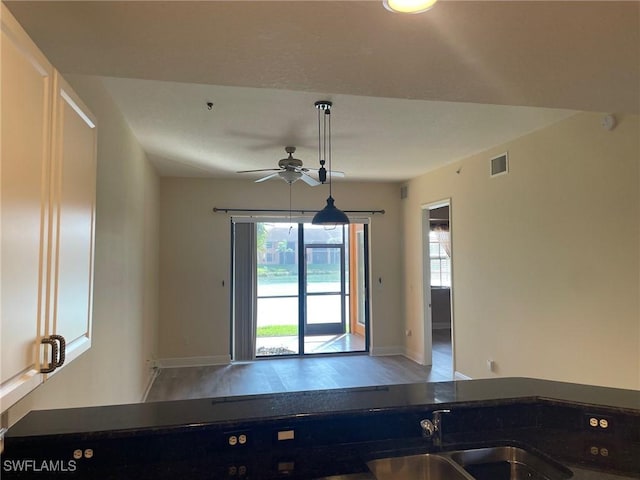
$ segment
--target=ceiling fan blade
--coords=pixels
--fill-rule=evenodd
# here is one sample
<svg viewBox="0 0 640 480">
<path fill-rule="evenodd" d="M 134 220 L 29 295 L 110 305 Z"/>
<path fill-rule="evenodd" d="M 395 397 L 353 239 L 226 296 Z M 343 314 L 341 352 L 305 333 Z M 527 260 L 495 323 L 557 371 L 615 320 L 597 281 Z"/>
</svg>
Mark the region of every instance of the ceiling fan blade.
<svg viewBox="0 0 640 480">
<path fill-rule="evenodd" d="M 259 183 L 280 175 L 280 171 L 277 171 L 277 172 L 266 176 L 259 179 L 255 180 L 255 183 Z"/>
<path fill-rule="evenodd" d="M 341 171 L 338 171 L 332 170 L 330 173 L 332 176 L 339 177 L 345 177 L 345 173 Z M 327 172 L 329 175 L 329 171 Z"/>
<path fill-rule="evenodd" d="M 271 168 L 269 169 L 260 169 L 252 170 L 238 171 L 235 173 L 245 173 L 264 172 L 271 171 L 278 172 L 282 169 L 278 168 Z"/>
<path fill-rule="evenodd" d="M 311 186 L 315 186 L 320 185 L 320 182 L 305 173 L 301 172 L 302 176 L 300 178 L 306 183 Z"/>
</svg>

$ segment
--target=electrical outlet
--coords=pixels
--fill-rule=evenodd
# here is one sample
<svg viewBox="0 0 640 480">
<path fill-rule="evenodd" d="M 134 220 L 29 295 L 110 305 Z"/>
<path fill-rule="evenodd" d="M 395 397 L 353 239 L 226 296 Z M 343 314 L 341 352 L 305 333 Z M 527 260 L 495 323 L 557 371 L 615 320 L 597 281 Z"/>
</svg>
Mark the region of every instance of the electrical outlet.
<svg viewBox="0 0 640 480">
<path fill-rule="evenodd" d="M 234 447 L 238 447 L 247 445 L 249 438 L 249 432 L 230 432 L 225 434 L 226 438 L 226 442 L 229 446 Z"/>
<path fill-rule="evenodd" d="M 231 479 L 232 478 L 247 478 L 247 467 L 244 465 L 238 465 L 232 464 L 227 467 L 227 478 Z"/>
<path fill-rule="evenodd" d="M 615 462 L 618 453 L 615 447 L 606 441 L 594 440 L 592 436 L 591 440 L 587 440 L 584 444 L 583 451 L 583 458 L 588 464 L 603 465 L 611 465 L 612 462 Z"/>
<path fill-rule="evenodd" d="M 611 417 L 599 414 L 589 413 L 585 413 L 584 416 L 586 428 L 591 431 L 611 432 L 612 428 L 612 424 Z"/>
</svg>

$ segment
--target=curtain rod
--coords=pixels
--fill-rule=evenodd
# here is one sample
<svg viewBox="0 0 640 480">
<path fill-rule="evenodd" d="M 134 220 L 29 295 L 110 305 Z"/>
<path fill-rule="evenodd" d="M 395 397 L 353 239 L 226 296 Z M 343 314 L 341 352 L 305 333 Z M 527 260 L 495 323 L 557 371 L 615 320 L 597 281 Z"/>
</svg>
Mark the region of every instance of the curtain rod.
<svg viewBox="0 0 640 480">
<path fill-rule="evenodd" d="M 287 213 L 306 214 L 317 213 L 319 210 L 300 210 L 278 209 L 250 209 L 230 208 L 214 207 L 212 212 L 217 213 L 241 212 L 250 213 Z M 385 210 L 342 210 L 346 213 L 359 214 L 385 214 Z"/>
</svg>

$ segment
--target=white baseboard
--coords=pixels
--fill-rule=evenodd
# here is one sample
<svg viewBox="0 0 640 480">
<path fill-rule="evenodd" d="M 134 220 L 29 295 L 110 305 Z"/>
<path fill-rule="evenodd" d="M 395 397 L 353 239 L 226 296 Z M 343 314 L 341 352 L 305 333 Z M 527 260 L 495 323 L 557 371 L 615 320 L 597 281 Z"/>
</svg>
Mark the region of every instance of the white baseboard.
<svg viewBox="0 0 640 480">
<path fill-rule="evenodd" d="M 404 355 L 404 348 L 400 346 L 392 346 L 390 347 L 372 347 L 370 352 L 371 356 L 385 356 L 400 355 Z"/>
<path fill-rule="evenodd" d="M 159 373 L 159 369 L 155 367 L 153 369 L 152 367 L 147 383 L 147 385 L 142 396 L 141 403 L 147 402 L 146 401 L 146 400 L 153 384 Z"/>
<path fill-rule="evenodd" d="M 421 365 L 426 365 L 425 361 L 425 357 L 423 352 L 419 352 L 413 351 L 409 349 L 404 349 L 403 355 L 407 358 Z"/>
<path fill-rule="evenodd" d="M 472 378 L 461 373 L 457 371 L 455 371 L 454 374 L 454 378 L 457 380 L 471 380 Z"/>
<path fill-rule="evenodd" d="M 231 363 L 230 355 L 217 355 L 213 356 L 186 357 L 180 358 L 170 358 L 158 359 L 155 364 L 160 368 L 168 368 L 191 367 L 203 366 L 222 365 L 226 365 Z"/>
</svg>

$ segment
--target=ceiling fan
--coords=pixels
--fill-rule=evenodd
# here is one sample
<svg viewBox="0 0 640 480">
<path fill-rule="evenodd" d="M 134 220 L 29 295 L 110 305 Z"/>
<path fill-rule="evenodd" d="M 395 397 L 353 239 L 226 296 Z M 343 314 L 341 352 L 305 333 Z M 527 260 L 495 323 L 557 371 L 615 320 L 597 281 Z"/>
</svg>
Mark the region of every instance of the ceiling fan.
<svg viewBox="0 0 640 480">
<path fill-rule="evenodd" d="M 278 161 L 278 168 L 239 171 L 235 173 L 271 172 L 274 172 L 254 181 L 258 183 L 268 180 L 272 178 L 279 177 L 290 185 L 300 179 L 311 186 L 321 185 L 319 181 L 307 174 L 307 172 L 314 171 L 318 169 L 311 169 L 304 167 L 302 160 L 293 157 L 293 153 L 296 151 L 296 147 L 290 146 L 286 146 L 285 151 L 289 156 Z M 339 172 L 333 171 L 332 174 L 336 176 L 344 176 L 344 172 Z"/>
</svg>

